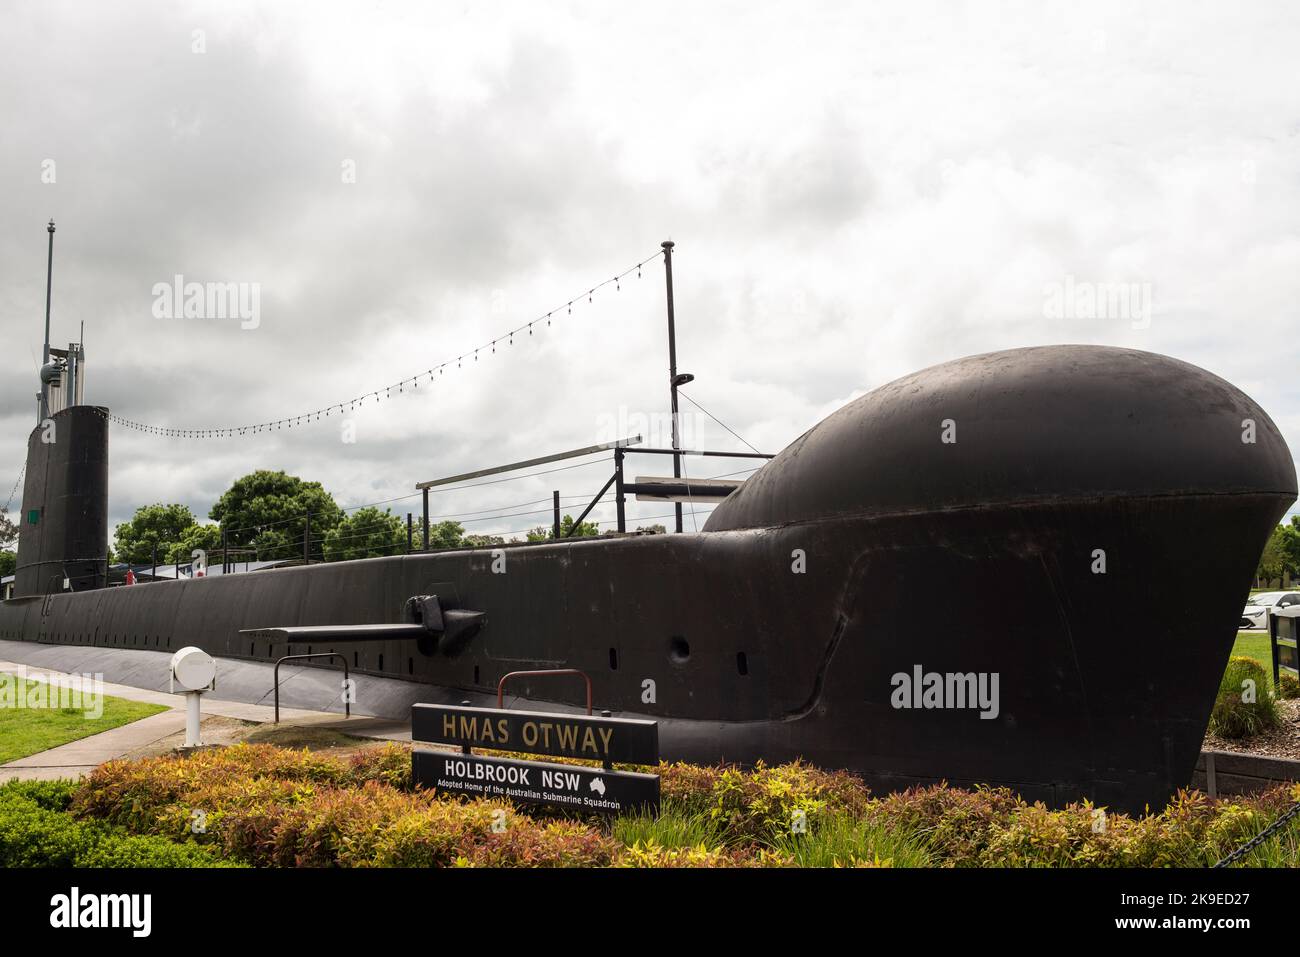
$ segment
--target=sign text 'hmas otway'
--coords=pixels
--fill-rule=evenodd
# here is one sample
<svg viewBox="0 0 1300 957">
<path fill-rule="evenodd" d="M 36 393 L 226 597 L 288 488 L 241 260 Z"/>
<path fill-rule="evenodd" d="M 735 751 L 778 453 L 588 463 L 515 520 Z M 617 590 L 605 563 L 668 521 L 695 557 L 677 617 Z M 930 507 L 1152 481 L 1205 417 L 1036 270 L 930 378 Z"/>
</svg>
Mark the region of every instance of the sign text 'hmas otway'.
<svg viewBox="0 0 1300 957">
<path fill-rule="evenodd" d="M 660 791 L 658 775 L 611 770 L 612 762 L 656 764 L 659 757 L 656 721 L 481 708 L 418 704 L 412 707 L 412 741 L 461 746 L 462 753 L 416 749 L 412 758 L 413 779 L 417 785 L 448 792 L 561 807 L 582 812 L 619 814 L 634 810 L 658 811 Z M 471 754 L 473 747 L 602 761 L 602 767 L 587 767 Z"/>
<path fill-rule="evenodd" d="M 510 711 L 488 708 L 418 704 L 412 708 L 412 737 L 418 741 L 624 763 L 653 764 L 659 761 L 657 722 L 640 719 L 624 719 L 525 711 Z"/>
</svg>

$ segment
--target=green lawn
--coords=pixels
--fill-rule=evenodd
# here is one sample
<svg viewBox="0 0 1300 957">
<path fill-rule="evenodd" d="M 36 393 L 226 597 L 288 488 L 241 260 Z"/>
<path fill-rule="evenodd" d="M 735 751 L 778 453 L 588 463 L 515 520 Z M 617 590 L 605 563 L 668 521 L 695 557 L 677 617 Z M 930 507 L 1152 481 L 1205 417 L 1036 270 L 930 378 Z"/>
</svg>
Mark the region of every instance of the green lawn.
<svg viewBox="0 0 1300 957">
<path fill-rule="evenodd" d="M 90 702 L 84 708 L 18 707 L 13 704 L 21 695 L 24 702 L 28 701 L 31 689 L 38 683 L 29 679 L 19 680 L 13 676 L 0 676 L 0 681 L 7 682 L 6 694 L 0 704 L 0 765 L 126 724 L 166 710 L 164 706 L 138 702 L 106 696 L 101 697 L 102 713 L 95 717 L 89 716 Z"/>
<path fill-rule="evenodd" d="M 1234 656 L 1242 656 L 1254 659 L 1264 667 L 1271 685 L 1272 679 L 1272 654 L 1270 637 L 1268 631 L 1258 630 L 1239 631 L 1231 653 Z"/>
</svg>

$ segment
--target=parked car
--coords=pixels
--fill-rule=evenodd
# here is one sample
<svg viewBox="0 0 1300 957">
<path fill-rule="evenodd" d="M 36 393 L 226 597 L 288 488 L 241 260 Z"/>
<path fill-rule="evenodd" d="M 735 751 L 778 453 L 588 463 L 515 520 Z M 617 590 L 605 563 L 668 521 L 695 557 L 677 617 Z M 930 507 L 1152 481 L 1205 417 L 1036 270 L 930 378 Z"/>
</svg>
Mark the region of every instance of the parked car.
<svg viewBox="0 0 1300 957">
<path fill-rule="evenodd" d="M 1243 611 L 1240 628 L 1245 629 L 1268 629 L 1268 615 L 1273 608 L 1284 608 L 1300 603 L 1300 592 L 1277 591 L 1260 593 L 1251 596 Z"/>
</svg>

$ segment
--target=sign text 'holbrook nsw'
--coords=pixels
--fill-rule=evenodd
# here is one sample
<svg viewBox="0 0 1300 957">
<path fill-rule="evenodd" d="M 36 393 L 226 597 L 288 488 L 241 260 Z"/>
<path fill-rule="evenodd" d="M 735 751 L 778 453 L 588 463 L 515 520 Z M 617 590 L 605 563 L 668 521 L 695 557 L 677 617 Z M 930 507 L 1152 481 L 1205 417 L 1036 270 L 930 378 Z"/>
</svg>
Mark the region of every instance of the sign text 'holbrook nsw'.
<svg viewBox="0 0 1300 957">
<path fill-rule="evenodd" d="M 417 741 L 635 764 L 654 764 L 659 760 L 657 722 L 639 719 L 623 719 L 524 711 L 505 711 L 487 708 L 417 704 L 412 707 L 412 738 Z"/>
<path fill-rule="evenodd" d="M 443 791 L 488 798 L 505 798 L 516 802 L 552 805 L 590 813 L 622 814 L 639 809 L 657 813 L 660 795 L 659 775 L 627 772 L 613 772 L 595 768 L 415 749 L 412 754 L 413 778 L 417 785 Z"/>
</svg>

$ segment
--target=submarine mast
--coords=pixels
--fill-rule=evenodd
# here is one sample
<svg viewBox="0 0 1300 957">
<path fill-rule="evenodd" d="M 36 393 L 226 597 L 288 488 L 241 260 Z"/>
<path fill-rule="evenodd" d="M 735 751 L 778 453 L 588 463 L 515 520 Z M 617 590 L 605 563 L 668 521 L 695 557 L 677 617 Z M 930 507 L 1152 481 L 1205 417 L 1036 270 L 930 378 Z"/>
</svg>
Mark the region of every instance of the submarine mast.
<svg viewBox="0 0 1300 957">
<path fill-rule="evenodd" d="M 41 384 L 40 405 L 38 411 L 38 424 L 49 417 L 49 385 L 52 372 L 50 360 L 50 327 L 52 280 L 52 259 L 55 224 L 52 217 L 48 224 L 47 292 L 45 316 L 43 358 L 40 373 Z"/>
</svg>

